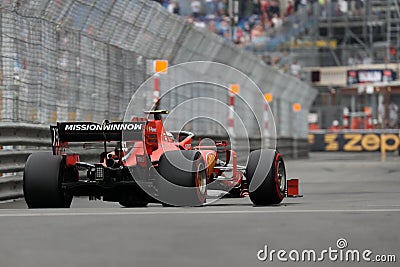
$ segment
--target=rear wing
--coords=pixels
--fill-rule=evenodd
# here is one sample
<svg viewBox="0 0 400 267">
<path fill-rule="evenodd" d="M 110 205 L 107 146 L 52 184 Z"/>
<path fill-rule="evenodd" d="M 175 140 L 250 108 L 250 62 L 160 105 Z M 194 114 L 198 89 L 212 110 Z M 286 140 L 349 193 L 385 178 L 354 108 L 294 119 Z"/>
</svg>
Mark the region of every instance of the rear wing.
<svg viewBox="0 0 400 267">
<path fill-rule="evenodd" d="M 106 122 L 101 124 L 90 122 L 60 122 L 55 126 L 50 126 L 53 144 L 57 142 L 81 142 L 112 141 L 123 141 L 121 140 L 131 141 L 142 140 L 143 131 L 145 127 L 145 121 L 139 121 L 135 122 L 114 122 L 110 123 Z"/>
</svg>

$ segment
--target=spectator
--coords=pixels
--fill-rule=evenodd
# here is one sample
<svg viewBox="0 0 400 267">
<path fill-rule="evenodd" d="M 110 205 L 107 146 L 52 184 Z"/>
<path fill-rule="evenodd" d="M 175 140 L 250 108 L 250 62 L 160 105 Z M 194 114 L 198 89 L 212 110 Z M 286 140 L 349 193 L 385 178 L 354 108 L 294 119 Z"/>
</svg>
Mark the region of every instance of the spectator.
<svg viewBox="0 0 400 267">
<path fill-rule="evenodd" d="M 357 65 L 355 63 L 355 59 L 351 56 L 349 56 L 348 59 L 348 65 L 351 66 Z"/>
<path fill-rule="evenodd" d="M 230 39 L 230 24 L 228 23 L 228 19 L 225 19 L 220 22 L 218 33 L 220 35 L 224 38 L 228 40 Z"/>
<path fill-rule="evenodd" d="M 383 101 L 379 103 L 378 110 L 378 114 L 379 114 L 378 118 L 381 123 L 382 127 L 380 128 L 386 128 L 387 126 L 386 113 L 386 109 L 385 104 L 386 104 L 384 100 L 381 100 Z"/>
<path fill-rule="evenodd" d="M 291 58 L 288 51 L 286 50 L 284 50 L 282 54 L 279 67 L 281 68 L 287 65 L 290 66 L 291 60 Z M 290 69 L 291 68 L 287 69 L 290 70 Z M 288 72 L 289 74 L 289 71 Z"/>
<path fill-rule="evenodd" d="M 162 0 L 162 6 L 166 8 L 168 7 L 170 0 Z"/>
<path fill-rule="evenodd" d="M 200 16 L 201 10 L 201 2 L 198 0 L 193 0 L 191 4 L 192 16 L 194 18 L 198 18 Z"/>
<path fill-rule="evenodd" d="M 286 8 L 286 12 L 285 16 L 292 16 L 290 15 L 294 14 L 294 8 L 293 1 L 289 1 L 287 6 Z"/>
<path fill-rule="evenodd" d="M 258 21 L 260 22 L 251 30 L 251 41 L 254 46 L 254 47 L 256 50 L 260 49 L 264 46 L 267 41 L 266 34 L 264 27 L 264 25 L 262 21 Z"/>
<path fill-rule="evenodd" d="M 254 16 L 251 16 L 248 21 L 249 22 L 250 30 L 256 25 L 256 18 L 258 17 Z"/>
<path fill-rule="evenodd" d="M 173 13 L 179 15 L 180 15 L 180 7 L 178 2 L 175 2 L 175 6 L 173 10 Z"/>
<path fill-rule="evenodd" d="M 215 0 L 207 0 L 205 1 L 206 9 L 206 15 L 208 16 L 215 15 L 216 13 L 216 4 Z"/>
<path fill-rule="evenodd" d="M 275 67 L 275 68 L 279 68 L 281 60 L 281 59 L 278 55 L 274 55 L 272 58 L 271 63 L 271 65 Z"/>
<path fill-rule="evenodd" d="M 280 16 L 280 12 L 279 3 L 275 0 L 273 0 L 270 4 L 268 8 L 268 14 L 271 19 L 275 13 L 276 15 L 277 13 L 278 18 Z"/>
<path fill-rule="evenodd" d="M 210 20 L 208 23 L 208 29 L 209 31 L 217 34 L 218 33 L 215 20 Z"/>
<path fill-rule="evenodd" d="M 279 14 L 274 13 L 273 16 L 272 20 L 273 26 L 274 27 L 279 27 L 283 24 L 282 19 L 277 15 Z"/>
<path fill-rule="evenodd" d="M 392 128 L 397 128 L 398 124 L 398 105 L 393 102 L 391 102 L 388 107 L 389 111 L 389 127 Z"/>
<path fill-rule="evenodd" d="M 291 66 L 291 74 L 295 76 L 300 79 L 301 77 L 300 73 L 301 71 L 301 67 L 297 60 L 296 61 L 295 60 Z"/>
<path fill-rule="evenodd" d="M 236 36 L 235 43 L 239 45 L 240 46 L 245 46 L 249 43 L 250 39 L 249 33 L 248 35 L 244 30 L 239 27 L 236 32 Z"/>
<path fill-rule="evenodd" d="M 332 123 L 332 125 L 327 129 L 330 131 L 340 131 L 341 129 L 340 124 L 339 126 L 339 122 L 338 120 L 334 120 Z"/>
<path fill-rule="evenodd" d="M 228 5 L 227 0 L 220 0 L 217 5 L 218 11 L 219 16 L 223 16 L 227 15 L 227 11 Z"/>
<path fill-rule="evenodd" d="M 320 6 L 321 10 L 321 14 L 319 14 L 323 17 L 321 18 L 326 18 L 327 16 L 327 4 L 326 0 L 318 0 L 318 2 Z"/>
<path fill-rule="evenodd" d="M 354 14 L 357 16 L 362 16 L 364 13 L 364 0 L 355 0 L 355 9 Z"/>
<path fill-rule="evenodd" d="M 251 26 L 249 21 L 245 21 L 247 22 L 244 22 L 243 27 L 243 29 L 247 35 L 251 35 L 250 34 L 252 28 L 252 24 Z"/>
<path fill-rule="evenodd" d="M 265 0 L 261 0 L 261 10 L 263 14 L 266 14 L 268 10 L 268 9 L 270 6 L 270 1 L 268 0 L 269 1 Z"/>
<path fill-rule="evenodd" d="M 272 61 L 271 63 L 271 56 L 269 55 L 264 55 L 263 54 L 262 59 L 267 65 L 271 65 Z"/>
<path fill-rule="evenodd" d="M 348 12 L 348 2 L 344 1 L 340 1 L 338 4 L 338 8 L 339 8 L 341 13 L 344 14 Z"/>
<path fill-rule="evenodd" d="M 170 13 L 179 15 L 180 14 L 180 10 L 179 3 L 175 1 L 170 0 L 168 5 L 167 8 L 167 9 Z"/>
<path fill-rule="evenodd" d="M 201 28 L 206 28 L 206 25 L 204 21 L 202 21 L 198 16 L 194 21 L 194 23 L 193 21 L 194 26 Z"/>
<path fill-rule="evenodd" d="M 190 24 L 193 24 L 194 21 L 192 17 L 190 16 L 185 16 L 185 21 Z"/>
<path fill-rule="evenodd" d="M 253 0 L 253 14 L 258 15 L 262 14 L 261 13 L 261 1 L 259 0 Z"/>
<path fill-rule="evenodd" d="M 365 55 L 362 61 L 362 64 L 367 65 L 373 64 L 373 61 L 371 57 L 367 54 L 368 55 Z"/>
<path fill-rule="evenodd" d="M 279 67 L 279 71 L 286 74 L 290 74 L 290 65 L 288 64 L 284 64 L 280 69 Z M 281 63 L 280 65 L 282 65 Z"/>
<path fill-rule="evenodd" d="M 298 11 L 301 0 L 295 0 L 294 5 L 294 11 L 297 12 Z"/>
<path fill-rule="evenodd" d="M 168 6 L 167 5 L 167 9 L 170 13 L 174 13 L 174 10 L 176 3 L 175 1 L 170 0 Z"/>
</svg>

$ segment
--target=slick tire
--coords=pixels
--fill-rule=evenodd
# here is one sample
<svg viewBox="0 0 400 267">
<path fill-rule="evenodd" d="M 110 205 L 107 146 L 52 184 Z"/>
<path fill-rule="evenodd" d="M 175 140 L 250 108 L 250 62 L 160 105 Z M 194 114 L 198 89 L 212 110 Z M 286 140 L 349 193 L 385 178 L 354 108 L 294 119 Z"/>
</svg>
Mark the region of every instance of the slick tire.
<svg viewBox="0 0 400 267">
<path fill-rule="evenodd" d="M 262 149 L 251 152 L 246 169 L 246 176 L 249 186 L 249 196 L 254 205 L 259 206 L 263 206 L 277 204 L 281 203 L 285 196 L 286 190 L 286 171 L 283 159 L 279 153 L 273 150 L 267 149 Z"/>
<path fill-rule="evenodd" d="M 67 173 L 65 165 L 61 156 L 55 156 L 47 152 L 39 152 L 30 155 L 27 160 L 24 171 L 23 178 L 23 191 L 25 200 L 29 208 L 69 208 L 73 197 L 62 190 L 61 184 L 67 176 Z"/>
<path fill-rule="evenodd" d="M 207 176 L 204 161 L 200 152 L 198 151 L 170 151 L 164 153 L 161 157 L 159 162 L 158 169 L 159 176 L 157 179 L 158 196 L 163 206 L 201 206 L 206 202 L 207 188 Z"/>
</svg>

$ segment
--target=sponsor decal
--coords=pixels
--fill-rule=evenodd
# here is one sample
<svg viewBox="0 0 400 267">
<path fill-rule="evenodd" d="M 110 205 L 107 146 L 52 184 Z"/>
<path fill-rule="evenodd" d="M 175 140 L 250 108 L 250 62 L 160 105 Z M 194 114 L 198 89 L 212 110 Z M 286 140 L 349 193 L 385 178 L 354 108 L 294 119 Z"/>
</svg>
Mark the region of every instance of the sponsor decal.
<svg viewBox="0 0 400 267">
<path fill-rule="evenodd" d="M 146 126 L 146 131 L 149 132 L 156 133 L 157 132 L 156 128 L 153 127 L 149 125 Z"/>
<path fill-rule="evenodd" d="M 334 151 L 357 152 L 389 151 L 394 151 L 399 149 L 400 142 L 400 138 L 397 134 L 389 133 L 326 133 L 322 134 L 312 133 L 308 135 L 308 140 L 310 145 L 311 151 Z"/>
<path fill-rule="evenodd" d="M 106 124 L 102 125 L 98 124 L 65 124 L 64 131 L 97 131 L 95 132 L 102 131 L 134 131 L 141 130 L 143 124 L 139 123 L 113 123 L 111 124 Z"/>
<path fill-rule="evenodd" d="M 394 71 L 390 69 L 368 69 L 366 70 L 349 70 L 347 73 L 347 81 L 348 85 L 357 84 L 361 84 L 379 82 L 389 82 L 397 79 L 397 73 Z"/>
</svg>

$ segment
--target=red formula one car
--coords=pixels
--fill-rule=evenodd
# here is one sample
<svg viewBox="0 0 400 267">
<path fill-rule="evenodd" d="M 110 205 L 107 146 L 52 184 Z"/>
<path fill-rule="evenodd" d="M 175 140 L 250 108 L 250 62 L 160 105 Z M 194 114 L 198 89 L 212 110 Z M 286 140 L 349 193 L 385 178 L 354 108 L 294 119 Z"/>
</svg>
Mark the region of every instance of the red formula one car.
<svg viewBox="0 0 400 267">
<path fill-rule="evenodd" d="M 129 122 L 104 122 L 100 124 L 89 122 L 63 122 L 51 127 L 53 153 L 43 152 L 31 154 L 26 162 L 23 180 L 24 197 L 29 208 L 65 208 L 70 207 L 73 196 L 87 196 L 92 199 L 117 202 L 126 207 L 143 207 L 150 203 L 160 203 L 171 206 L 200 206 L 206 203 L 207 189 L 216 189 L 229 191 L 231 196 L 242 197 L 249 195 L 252 202 L 256 205 L 267 205 L 280 203 L 286 195 L 286 174 L 284 161 L 278 151 L 266 149 L 257 150 L 250 153 L 247 166 L 238 166 L 236 153 L 229 149 L 227 141 L 218 141 L 214 143 L 200 142 L 198 146 L 193 146 L 194 134 L 182 131 L 171 134 L 164 129 L 161 114 L 167 114 L 169 111 L 148 111 L 154 119 L 137 118 Z M 82 143 L 87 148 L 89 143 L 102 149 L 94 163 L 82 162 L 78 153 L 66 153 L 74 147 L 74 143 Z"/>
</svg>

